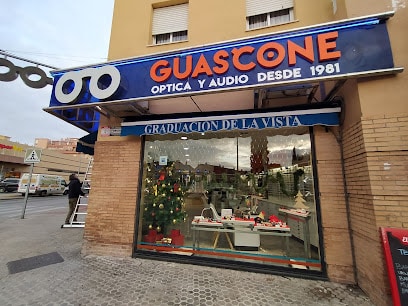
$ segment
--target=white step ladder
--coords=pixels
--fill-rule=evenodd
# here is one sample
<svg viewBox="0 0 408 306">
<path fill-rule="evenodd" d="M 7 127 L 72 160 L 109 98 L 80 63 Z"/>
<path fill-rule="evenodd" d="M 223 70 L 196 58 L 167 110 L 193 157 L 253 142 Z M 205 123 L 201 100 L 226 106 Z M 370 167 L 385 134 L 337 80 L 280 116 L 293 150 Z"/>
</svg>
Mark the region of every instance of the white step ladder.
<svg viewBox="0 0 408 306">
<path fill-rule="evenodd" d="M 93 157 L 91 157 L 88 163 L 87 169 L 82 184 L 82 189 L 86 196 L 79 196 L 78 200 L 75 207 L 74 212 L 71 216 L 68 224 L 62 224 L 61 228 L 71 227 L 69 228 L 83 228 L 85 225 L 85 221 L 87 213 L 88 199 L 89 190 L 91 189 L 91 180 L 93 161 Z M 76 219 L 76 221 L 73 220 Z"/>
</svg>

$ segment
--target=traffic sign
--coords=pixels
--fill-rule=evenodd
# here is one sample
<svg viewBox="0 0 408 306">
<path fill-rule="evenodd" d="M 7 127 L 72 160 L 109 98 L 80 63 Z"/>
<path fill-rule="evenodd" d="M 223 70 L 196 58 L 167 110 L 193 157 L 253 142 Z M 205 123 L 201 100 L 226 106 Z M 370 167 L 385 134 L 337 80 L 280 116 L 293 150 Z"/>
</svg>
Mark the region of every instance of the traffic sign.
<svg viewBox="0 0 408 306">
<path fill-rule="evenodd" d="M 38 163 L 40 162 L 42 150 L 40 149 L 27 149 L 25 155 L 24 163 Z"/>
</svg>

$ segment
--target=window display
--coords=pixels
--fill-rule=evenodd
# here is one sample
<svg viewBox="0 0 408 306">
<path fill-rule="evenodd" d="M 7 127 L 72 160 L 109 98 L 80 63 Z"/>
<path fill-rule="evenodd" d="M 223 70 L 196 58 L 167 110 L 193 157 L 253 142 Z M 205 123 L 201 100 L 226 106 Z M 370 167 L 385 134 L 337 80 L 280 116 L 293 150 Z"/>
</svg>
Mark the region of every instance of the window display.
<svg viewBox="0 0 408 306">
<path fill-rule="evenodd" d="M 321 270 L 318 228 L 317 223 L 310 136 L 307 128 L 292 128 L 239 132 L 221 132 L 197 134 L 152 136 L 146 137 L 143 166 L 143 178 L 138 225 L 137 250 L 176 254 L 187 256 L 205 257 L 288 267 L 299 269 Z"/>
</svg>

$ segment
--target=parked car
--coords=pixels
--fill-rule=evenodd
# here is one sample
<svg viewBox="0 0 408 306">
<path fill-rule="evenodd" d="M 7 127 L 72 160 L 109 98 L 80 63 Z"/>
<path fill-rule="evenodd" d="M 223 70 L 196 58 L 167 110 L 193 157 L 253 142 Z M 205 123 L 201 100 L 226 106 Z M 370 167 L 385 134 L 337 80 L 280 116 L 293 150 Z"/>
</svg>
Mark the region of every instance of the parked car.
<svg viewBox="0 0 408 306">
<path fill-rule="evenodd" d="M 0 182 L 0 192 L 10 192 L 17 191 L 19 184 L 20 179 L 16 178 L 7 178 Z"/>
</svg>

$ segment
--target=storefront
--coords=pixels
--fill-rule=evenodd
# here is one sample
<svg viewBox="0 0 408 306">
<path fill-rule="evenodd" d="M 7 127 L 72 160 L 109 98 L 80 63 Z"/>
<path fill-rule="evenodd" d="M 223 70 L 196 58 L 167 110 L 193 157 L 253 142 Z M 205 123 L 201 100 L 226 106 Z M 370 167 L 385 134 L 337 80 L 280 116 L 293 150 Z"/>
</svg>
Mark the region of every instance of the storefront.
<svg viewBox="0 0 408 306">
<path fill-rule="evenodd" d="M 351 283 L 355 282 L 355 259 L 348 200 L 344 196 L 346 189 L 341 128 L 352 103 L 346 97 L 336 95 L 347 80 L 354 84 L 356 79 L 401 73 L 404 69 L 395 67 L 387 30 L 387 20 L 393 13 L 387 13 L 312 26 L 266 35 L 110 62 L 98 65 L 54 72 L 54 84 L 50 104 L 46 111 L 91 133 L 98 133 L 95 149 L 94 179 L 85 231 L 84 253 L 148 257 L 276 273 L 299 274 Z"/>
<path fill-rule="evenodd" d="M 315 192 L 312 146 L 313 125 L 338 126 L 340 106 L 323 104 L 314 105 L 305 110 L 289 110 L 277 112 L 226 113 L 219 115 L 200 113 L 199 117 L 180 118 L 180 113 L 175 120 L 162 115 L 159 120 L 128 122 L 122 123 L 122 135 L 145 135 L 143 155 L 143 174 L 136 246 L 135 250 L 140 254 L 147 251 L 188 256 L 193 258 L 232 261 L 246 266 L 269 265 L 322 272 Z"/>
</svg>

